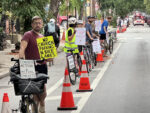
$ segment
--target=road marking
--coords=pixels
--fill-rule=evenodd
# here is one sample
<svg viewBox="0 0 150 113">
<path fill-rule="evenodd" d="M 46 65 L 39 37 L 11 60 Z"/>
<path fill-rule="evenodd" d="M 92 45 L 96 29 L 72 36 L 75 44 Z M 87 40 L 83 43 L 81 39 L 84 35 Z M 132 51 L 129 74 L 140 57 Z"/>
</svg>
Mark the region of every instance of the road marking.
<svg viewBox="0 0 150 113">
<path fill-rule="evenodd" d="M 47 90 L 47 95 L 49 95 L 61 85 L 62 85 L 64 77 L 62 77 L 57 83 Z"/>
<path fill-rule="evenodd" d="M 93 90 L 96 88 L 101 79 L 104 75 L 104 74 L 108 68 L 112 60 L 112 59 L 109 59 L 99 73 L 92 83 L 91 88 L 93 88 Z M 73 113 L 80 113 L 82 109 L 86 103 L 93 92 L 86 92 L 88 93 L 84 93 L 82 97 L 77 104 L 78 108 L 78 110 L 70 112 Z M 111 56 L 113 59 L 114 57 L 115 55 L 119 49 L 121 45 L 121 44 L 120 42 L 118 46 L 112 55 Z"/>
<path fill-rule="evenodd" d="M 60 101 L 61 97 L 62 96 L 50 96 L 52 97 L 48 97 L 47 96 L 46 101 L 54 100 L 58 100 L 59 99 Z M 73 97 L 83 97 L 84 96 L 82 92 L 81 94 L 73 94 Z"/>
</svg>

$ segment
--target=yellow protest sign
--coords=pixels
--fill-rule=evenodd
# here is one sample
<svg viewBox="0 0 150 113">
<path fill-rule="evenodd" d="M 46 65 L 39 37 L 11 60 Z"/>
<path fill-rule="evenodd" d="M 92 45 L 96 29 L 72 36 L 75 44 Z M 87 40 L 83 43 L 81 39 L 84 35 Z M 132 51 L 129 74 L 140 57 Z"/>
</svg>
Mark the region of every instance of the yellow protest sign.
<svg viewBox="0 0 150 113">
<path fill-rule="evenodd" d="M 52 36 L 48 36 L 46 37 L 38 38 L 37 41 L 38 48 L 41 60 L 42 59 L 46 59 L 53 58 L 57 56 L 57 52 L 54 41 Z"/>
</svg>

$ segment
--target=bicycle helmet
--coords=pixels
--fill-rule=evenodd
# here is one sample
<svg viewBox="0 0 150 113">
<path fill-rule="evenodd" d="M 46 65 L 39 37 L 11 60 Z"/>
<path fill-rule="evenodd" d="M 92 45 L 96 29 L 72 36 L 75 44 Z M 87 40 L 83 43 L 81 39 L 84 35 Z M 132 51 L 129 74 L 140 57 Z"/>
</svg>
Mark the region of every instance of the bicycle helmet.
<svg viewBox="0 0 150 113">
<path fill-rule="evenodd" d="M 53 19 L 50 19 L 50 23 L 55 23 L 55 19 L 51 18 Z"/>
<path fill-rule="evenodd" d="M 69 24 L 75 25 L 77 23 L 77 19 L 73 17 L 72 17 L 68 19 L 68 24 L 71 25 Z"/>
<path fill-rule="evenodd" d="M 79 20 L 78 19 L 77 24 L 83 24 L 83 20 Z"/>
</svg>

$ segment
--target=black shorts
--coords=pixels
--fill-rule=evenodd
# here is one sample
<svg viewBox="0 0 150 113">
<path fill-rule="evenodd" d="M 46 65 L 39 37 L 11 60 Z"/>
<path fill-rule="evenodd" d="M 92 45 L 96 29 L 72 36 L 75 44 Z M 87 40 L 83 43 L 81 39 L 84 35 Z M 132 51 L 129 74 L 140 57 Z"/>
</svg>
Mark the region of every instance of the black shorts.
<svg viewBox="0 0 150 113">
<path fill-rule="evenodd" d="M 106 34 L 100 34 L 100 40 L 106 40 Z"/>
<path fill-rule="evenodd" d="M 40 64 L 42 65 L 37 65 L 35 66 L 35 70 L 39 72 L 37 73 L 42 73 L 47 75 L 48 73 L 47 64 Z"/>
</svg>

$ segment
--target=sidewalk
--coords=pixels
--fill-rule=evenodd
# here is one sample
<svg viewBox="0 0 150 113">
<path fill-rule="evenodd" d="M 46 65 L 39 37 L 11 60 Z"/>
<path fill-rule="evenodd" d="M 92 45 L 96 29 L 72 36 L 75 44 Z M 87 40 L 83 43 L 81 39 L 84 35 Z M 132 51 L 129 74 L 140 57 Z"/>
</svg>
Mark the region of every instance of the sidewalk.
<svg viewBox="0 0 150 113">
<path fill-rule="evenodd" d="M 10 67 L 15 63 L 13 62 L 11 62 L 11 58 L 18 58 L 18 54 L 12 53 L 11 52 L 12 49 L 14 49 L 13 46 L 12 48 L 6 49 L 2 51 L 0 51 L 0 79 L 9 75 L 9 71 Z M 58 51 L 58 55 L 61 51 L 62 53 L 62 49 L 64 45 L 64 41 L 61 41 Z"/>
<path fill-rule="evenodd" d="M 15 54 L 10 55 L 11 51 L 11 49 L 14 49 L 12 48 L 8 48 L 10 49 L 6 49 L 2 51 L 0 51 L 0 79 L 8 75 L 9 71 L 9 68 L 13 65 L 13 61 L 12 63 L 11 60 L 12 57 L 17 58 L 17 55 Z"/>
</svg>

